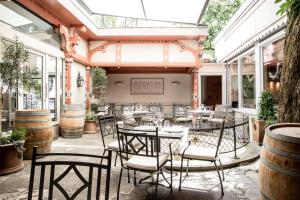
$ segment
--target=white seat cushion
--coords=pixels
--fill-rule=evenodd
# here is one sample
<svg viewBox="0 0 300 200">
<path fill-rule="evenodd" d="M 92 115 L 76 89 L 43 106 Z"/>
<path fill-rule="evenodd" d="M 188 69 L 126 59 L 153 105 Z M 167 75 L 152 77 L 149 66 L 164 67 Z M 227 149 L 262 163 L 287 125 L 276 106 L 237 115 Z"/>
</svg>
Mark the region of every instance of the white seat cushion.
<svg viewBox="0 0 300 200">
<path fill-rule="evenodd" d="M 216 149 L 212 148 L 201 147 L 194 145 L 190 145 L 185 152 L 184 155 L 185 158 L 195 159 L 204 160 L 213 161 L 217 159 L 215 157 Z M 183 155 L 183 151 L 184 151 L 186 147 L 184 147 L 180 150 L 179 155 L 181 156 Z"/>
<path fill-rule="evenodd" d="M 222 123 L 223 121 L 223 119 L 217 118 L 211 118 L 209 121 L 217 123 Z"/>
<path fill-rule="evenodd" d="M 156 157 L 150 157 L 137 155 L 133 155 L 126 163 L 126 166 L 130 168 L 138 169 L 142 170 L 153 171 L 159 170 L 157 168 L 157 162 Z M 161 167 L 168 159 L 169 154 L 160 154 L 159 157 L 159 167 Z"/>
<path fill-rule="evenodd" d="M 175 121 L 178 122 L 183 122 L 192 121 L 192 119 L 188 117 L 179 117 L 175 118 Z"/>
<path fill-rule="evenodd" d="M 107 145 L 107 148 L 112 150 L 117 151 L 119 150 L 119 146 L 118 141 L 117 139 L 116 141 L 112 142 Z M 136 147 L 140 145 L 141 143 L 137 140 L 133 140 L 132 143 L 133 146 Z"/>
</svg>

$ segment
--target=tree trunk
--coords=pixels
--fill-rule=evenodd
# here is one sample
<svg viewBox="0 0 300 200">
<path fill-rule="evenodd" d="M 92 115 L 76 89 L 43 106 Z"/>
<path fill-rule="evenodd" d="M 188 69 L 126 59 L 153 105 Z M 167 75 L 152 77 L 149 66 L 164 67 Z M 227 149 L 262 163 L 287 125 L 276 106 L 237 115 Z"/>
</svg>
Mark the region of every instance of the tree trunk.
<svg viewBox="0 0 300 200">
<path fill-rule="evenodd" d="M 0 94 L 0 136 L 2 136 L 2 95 L 3 91 L 1 87 Z"/>
<path fill-rule="evenodd" d="M 300 123 L 300 14 L 297 16 L 290 16 L 288 24 L 286 31 L 285 43 L 284 52 L 284 62 L 281 74 L 281 85 L 279 105 L 279 112 L 278 121 L 282 123 L 296 122 Z"/>
</svg>

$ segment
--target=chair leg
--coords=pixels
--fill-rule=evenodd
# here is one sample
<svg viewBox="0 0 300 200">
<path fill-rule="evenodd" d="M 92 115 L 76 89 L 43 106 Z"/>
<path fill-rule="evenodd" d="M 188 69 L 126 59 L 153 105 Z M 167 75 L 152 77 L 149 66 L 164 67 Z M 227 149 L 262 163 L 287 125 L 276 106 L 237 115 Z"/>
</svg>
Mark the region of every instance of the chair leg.
<svg viewBox="0 0 300 200">
<path fill-rule="evenodd" d="M 171 159 L 171 174 L 169 175 L 171 175 L 170 179 L 171 183 L 170 181 L 170 185 L 171 189 L 170 187 L 172 193 L 173 191 L 173 162 Z"/>
<path fill-rule="evenodd" d="M 157 200 L 158 198 L 158 194 L 157 196 L 158 193 L 157 192 L 159 180 L 159 172 L 157 172 L 157 177 L 155 189 L 155 199 Z"/>
<path fill-rule="evenodd" d="M 215 168 L 218 174 L 219 180 L 221 185 L 221 189 L 222 197 L 224 195 L 223 186 L 221 177 L 217 166 L 216 161 L 214 161 Z"/>
<path fill-rule="evenodd" d="M 183 165 L 183 156 L 181 159 L 181 163 L 180 174 L 179 187 L 179 191 L 181 191 L 182 175 Z"/>
<path fill-rule="evenodd" d="M 106 149 L 104 149 L 102 156 L 104 156 L 106 151 Z M 102 164 L 103 160 L 103 158 L 101 158 L 100 164 Z"/>
<path fill-rule="evenodd" d="M 119 200 L 120 184 L 121 185 L 122 174 L 123 168 L 121 168 L 120 172 L 118 185 L 117 194 L 117 200 Z"/>
<path fill-rule="evenodd" d="M 130 182 L 130 176 L 129 169 L 127 169 L 128 182 L 129 184 Z"/>
<path fill-rule="evenodd" d="M 219 161 L 222 173 L 223 179 L 224 182 L 225 180 L 224 171 L 223 170 L 223 166 L 221 162 L 221 159 L 219 157 Z"/>
<path fill-rule="evenodd" d="M 188 176 L 189 170 L 188 172 L 189 168 L 189 164 L 190 158 L 189 160 L 188 158 L 187 163 L 186 176 Z"/>
<path fill-rule="evenodd" d="M 114 166 L 116 166 L 117 159 L 118 153 L 119 152 L 116 152 L 115 159 Z"/>
<path fill-rule="evenodd" d="M 136 176 L 136 170 L 134 170 L 134 185 L 137 185 Z"/>
</svg>

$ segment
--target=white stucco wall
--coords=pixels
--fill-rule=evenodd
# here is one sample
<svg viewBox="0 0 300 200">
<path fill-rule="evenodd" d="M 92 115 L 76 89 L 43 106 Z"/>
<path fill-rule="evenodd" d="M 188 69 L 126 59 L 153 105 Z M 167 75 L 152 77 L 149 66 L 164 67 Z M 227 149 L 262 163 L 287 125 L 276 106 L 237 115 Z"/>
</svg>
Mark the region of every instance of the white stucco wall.
<svg viewBox="0 0 300 200">
<path fill-rule="evenodd" d="M 175 102 L 190 103 L 192 100 L 192 88 L 191 75 L 187 74 L 108 74 L 108 85 L 106 95 L 106 102 L 114 102 L 119 104 L 132 102 L 143 103 L 159 102 L 167 104 L 177 103 Z M 164 78 L 164 95 L 130 95 L 130 78 Z M 173 85 L 170 83 L 175 81 L 181 82 L 179 85 Z M 123 85 L 116 85 L 115 82 L 123 82 Z"/>
<path fill-rule="evenodd" d="M 75 62 L 72 64 L 71 73 L 71 94 L 71 100 L 72 104 L 80 104 L 85 106 L 85 82 L 83 86 L 83 87 L 78 88 L 77 85 L 77 79 L 78 73 L 79 71 L 81 75 L 85 80 L 86 68 L 87 67 L 79 63 Z"/>
<path fill-rule="evenodd" d="M 164 63 L 164 43 L 144 41 L 132 41 L 132 43 L 127 42 L 123 43 L 121 41 L 120 58 L 120 63 Z M 184 63 L 193 64 L 196 62 L 194 54 L 186 49 L 187 47 L 183 48 L 179 45 L 168 43 L 168 61 L 171 63 Z M 118 62 L 116 55 L 117 49 L 116 44 L 110 44 L 102 50 L 104 51 L 98 51 L 91 55 L 91 62 L 94 63 L 109 63 Z M 182 40 L 181 43 L 196 50 L 198 43 L 196 40 Z M 90 48 L 91 50 L 105 43 L 105 41 L 91 41 L 90 44 Z"/>
<path fill-rule="evenodd" d="M 83 38 L 79 37 L 79 40 L 78 45 L 75 45 L 75 50 L 77 54 L 85 58 L 89 57 L 88 56 L 88 50 L 89 52 L 88 46 L 88 42 Z"/>
</svg>

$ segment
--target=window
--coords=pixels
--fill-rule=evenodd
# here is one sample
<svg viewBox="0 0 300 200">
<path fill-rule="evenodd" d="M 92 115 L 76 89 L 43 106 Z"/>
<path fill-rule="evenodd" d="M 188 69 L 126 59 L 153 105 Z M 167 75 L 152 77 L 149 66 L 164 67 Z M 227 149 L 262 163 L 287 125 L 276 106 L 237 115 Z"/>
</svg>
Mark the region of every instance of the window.
<svg viewBox="0 0 300 200">
<path fill-rule="evenodd" d="M 283 39 L 276 41 L 269 45 L 263 48 L 263 82 L 264 90 L 270 91 L 273 95 L 275 104 L 276 103 L 277 105 L 279 101 L 280 78 L 281 71 L 284 55 L 284 39 Z"/>
<path fill-rule="evenodd" d="M 34 73 L 31 74 L 32 78 L 23 82 L 23 109 L 42 109 L 42 74 L 43 58 L 41 55 L 33 54 L 35 53 L 30 53 L 28 63 L 26 67 L 31 69 L 30 70 Z"/>
<path fill-rule="evenodd" d="M 56 104 L 57 96 L 57 80 L 56 76 L 57 68 L 57 61 L 55 57 L 51 57 L 50 55 L 47 68 L 48 72 L 48 97 L 49 95 L 48 103 L 49 109 L 51 113 L 53 121 L 54 120 L 55 120 L 57 116 L 57 108 Z"/>
<path fill-rule="evenodd" d="M 238 108 L 238 62 L 237 60 L 230 63 L 229 68 L 230 66 L 230 71 L 229 88 L 230 86 L 229 95 L 229 103 L 230 101 L 233 108 Z"/>
<path fill-rule="evenodd" d="M 251 108 L 255 109 L 256 107 L 256 103 L 255 90 L 256 86 L 255 81 L 255 54 L 253 53 L 246 56 L 241 59 L 241 65 L 242 85 L 242 107 L 245 108 Z"/>
</svg>

